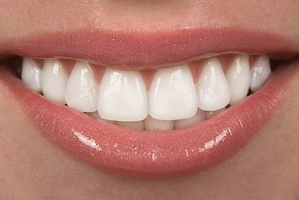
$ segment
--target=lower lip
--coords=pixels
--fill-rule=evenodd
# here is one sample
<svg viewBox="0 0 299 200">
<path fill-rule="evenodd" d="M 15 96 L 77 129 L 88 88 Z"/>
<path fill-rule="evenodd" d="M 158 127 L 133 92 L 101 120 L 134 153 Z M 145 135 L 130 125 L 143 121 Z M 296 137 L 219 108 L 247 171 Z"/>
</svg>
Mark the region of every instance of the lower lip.
<svg viewBox="0 0 299 200">
<path fill-rule="evenodd" d="M 111 125 L 94 119 L 71 108 L 53 103 L 25 87 L 23 83 L 8 72 L 5 68 L 1 66 L 0 78 L 9 89 L 18 103 L 35 126 L 48 138 L 66 151 L 98 168 L 107 172 L 140 177 L 164 177 L 184 175 L 205 170 L 221 163 L 229 158 L 247 144 L 250 139 L 262 128 L 272 114 L 282 103 L 288 87 L 289 79 L 287 75 L 287 68 L 274 72 L 271 79 L 261 90 L 245 99 L 237 105 L 231 107 L 227 110 L 213 118 L 199 123 L 186 129 L 171 131 L 137 131 Z"/>
</svg>

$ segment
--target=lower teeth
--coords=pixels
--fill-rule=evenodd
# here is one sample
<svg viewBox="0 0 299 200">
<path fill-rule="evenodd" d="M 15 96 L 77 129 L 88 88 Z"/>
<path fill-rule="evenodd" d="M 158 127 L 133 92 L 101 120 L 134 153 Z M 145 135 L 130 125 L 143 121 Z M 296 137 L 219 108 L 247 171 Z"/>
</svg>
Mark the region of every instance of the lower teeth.
<svg viewBox="0 0 299 200">
<path fill-rule="evenodd" d="M 155 75 L 151 84 L 147 85 L 143 81 L 139 72 L 125 71 L 108 69 L 102 74 L 104 78 L 100 81 L 95 78 L 93 67 L 86 63 L 78 62 L 69 69 L 56 59 L 45 59 L 43 66 L 39 66 L 35 60 L 28 58 L 24 58 L 21 78 L 28 87 L 37 92 L 42 94 L 51 100 L 61 104 L 66 104 L 71 107 L 85 113 L 94 118 L 112 124 L 138 130 L 173 130 L 184 129 L 204 120 L 211 118 L 224 110 L 231 105 L 238 103 L 245 98 L 249 90 L 255 92 L 262 87 L 271 72 L 268 56 L 259 56 L 254 59 L 247 55 L 235 55 L 227 70 L 221 68 L 227 68 L 221 64 L 221 57 L 216 57 L 208 59 L 204 65 L 197 66 L 195 77 L 190 65 L 179 66 L 171 68 L 157 70 Z M 67 71 L 71 71 L 70 75 Z"/>
</svg>

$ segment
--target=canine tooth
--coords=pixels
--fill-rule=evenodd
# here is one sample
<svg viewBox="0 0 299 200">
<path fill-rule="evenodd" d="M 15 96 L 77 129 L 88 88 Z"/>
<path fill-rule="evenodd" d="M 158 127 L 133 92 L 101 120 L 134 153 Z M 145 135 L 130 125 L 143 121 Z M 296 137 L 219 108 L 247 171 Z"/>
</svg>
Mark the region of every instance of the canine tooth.
<svg viewBox="0 0 299 200">
<path fill-rule="evenodd" d="M 58 60 L 54 59 L 46 59 L 44 63 L 44 66 L 42 72 L 42 87 L 43 95 L 52 100 L 58 103 L 65 104 L 65 90 L 67 83 L 68 79 L 68 75 L 61 63 Z"/>
<path fill-rule="evenodd" d="M 246 55 L 238 55 L 240 56 L 236 56 L 232 64 L 228 70 L 226 74 L 226 75 L 230 90 L 230 105 L 236 104 L 237 103 L 247 96 L 249 88 L 250 82 L 250 76 L 249 57 Z"/>
<path fill-rule="evenodd" d="M 198 104 L 198 100 L 191 73 L 189 67 L 185 65 L 185 66 L 163 69 L 158 70 L 155 75 L 148 94 L 149 96 L 149 115 L 156 119 L 163 120 L 171 120 L 189 118 L 195 115 L 197 108 Z"/>
<path fill-rule="evenodd" d="M 228 84 L 225 76 L 223 72 L 222 67 L 218 59 L 216 58 L 210 58 L 205 64 L 201 73 L 198 84 L 196 85 L 199 98 L 199 108 L 205 111 L 213 111 L 218 110 L 228 105 L 230 98 L 230 93 Z"/>
<path fill-rule="evenodd" d="M 259 57 L 253 66 L 251 70 L 250 84 L 250 88 L 252 92 L 255 92 L 262 87 L 266 80 L 269 76 L 271 73 L 270 61 L 268 56 L 264 55 Z"/>
<path fill-rule="evenodd" d="M 90 66 L 86 63 L 82 62 L 77 62 L 74 67 L 69 78 L 66 89 L 65 99 L 68 106 L 76 109 L 82 112 L 93 112 L 97 110 L 96 104 L 97 100 L 98 90 L 98 85 L 97 85 L 95 80 L 94 79 L 93 73 Z"/>
<path fill-rule="evenodd" d="M 115 124 L 120 126 L 129 128 L 137 130 L 143 130 L 145 129 L 144 122 L 145 121 L 138 121 L 134 122 L 116 122 Z"/>
<path fill-rule="evenodd" d="M 101 82 L 99 96 L 97 105 L 100 116 L 105 119 L 119 121 L 140 121 L 146 118 L 148 114 L 148 104 L 146 88 L 142 78 L 139 72 L 133 71 L 127 71 L 113 70 L 108 68 L 105 73 Z"/>
<path fill-rule="evenodd" d="M 32 58 L 24 57 L 23 60 L 21 77 L 22 81 L 31 89 L 39 93 L 41 93 L 42 89 L 41 69 Z"/>
<path fill-rule="evenodd" d="M 199 122 L 205 120 L 205 112 L 199 109 L 198 109 L 197 113 L 192 117 L 187 119 L 177 120 L 174 122 L 174 128 L 175 130 L 182 129 L 183 129 Z"/>
<path fill-rule="evenodd" d="M 148 116 L 144 121 L 145 129 L 148 130 L 173 130 L 174 125 L 174 121 L 162 120 L 157 120 L 153 118 L 150 116 Z"/>
</svg>

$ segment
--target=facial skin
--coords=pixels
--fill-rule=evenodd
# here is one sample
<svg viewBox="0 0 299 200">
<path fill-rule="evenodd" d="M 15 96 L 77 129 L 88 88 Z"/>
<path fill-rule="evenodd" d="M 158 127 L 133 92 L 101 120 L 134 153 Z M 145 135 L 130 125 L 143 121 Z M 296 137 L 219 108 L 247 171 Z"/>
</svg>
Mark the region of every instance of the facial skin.
<svg viewBox="0 0 299 200">
<path fill-rule="evenodd" d="M 268 122 L 249 143 L 249 144 L 233 157 L 218 166 L 204 172 L 175 178 L 149 180 L 115 175 L 96 169 L 72 156 L 53 144 L 40 133 L 29 121 L 25 116 L 22 110 L 12 98 L 7 88 L 0 78 L 0 199 L 162 199 L 231 199 L 277 199 L 294 200 L 299 198 L 299 126 L 298 122 L 299 114 L 299 67 L 285 68 L 290 78 L 290 82 L 287 97 Z M 0 0 L 0 44 L 4 41 L 19 37 L 46 32 L 55 32 L 91 28 L 96 30 L 152 32 L 162 30 L 173 30 L 187 28 L 243 27 L 261 31 L 265 31 L 291 39 L 299 52 L 299 2 L 295 0 L 277 1 L 266 0 L 262 1 L 253 0 L 246 2 L 240 0 L 228 1 L 203 1 L 199 0 L 173 1 L 162 0 L 158 1 L 141 1 L 135 0 L 117 1 L 99 0 L 71 1 L 67 0 L 53 1 L 48 0 L 40 1 L 29 0 L 21 1 Z"/>
</svg>

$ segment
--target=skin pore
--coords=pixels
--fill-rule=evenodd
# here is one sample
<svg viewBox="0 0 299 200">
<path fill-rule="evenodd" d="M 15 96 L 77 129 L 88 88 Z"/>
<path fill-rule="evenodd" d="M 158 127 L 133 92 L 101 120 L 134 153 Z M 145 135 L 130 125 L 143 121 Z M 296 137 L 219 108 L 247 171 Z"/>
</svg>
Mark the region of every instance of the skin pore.
<svg viewBox="0 0 299 200">
<path fill-rule="evenodd" d="M 22 109 L 14 99 L 0 77 L 0 199 L 157 199 L 266 199 L 277 199 L 294 200 L 299 198 L 299 131 L 299 125 L 297 121 L 299 114 L 299 70 L 299 61 L 294 61 L 292 66 L 285 67 L 284 71 L 289 78 L 286 96 L 282 105 L 276 110 L 267 123 L 249 143 L 246 147 L 222 164 L 203 172 L 174 178 L 150 179 L 127 177 L 113 174 L 97 169 L 74 157 L 53 144 L 40 133 L 26 117 Z M 0 47 L 6 41 L 21 37 L 29 37 L 40 33 L 70 31 L 85 29 L 112 31 L 143 32 L 152 32 L 164 30 L 235 27 L 267 32 L 280 35 L 291 40 L 296 49 L 294 53 L 299 54 L 299 2 L 295 0 L 277 1 L 266 0 L 262 1 L 254 0 L 246 3 L 242 0 L 226 1 L 205 1 L 197 0 L 175 1 L 162 0 L 158 1 L 124 0 L 98 0 L 71 1 L 67 0 L 53 1 L 48 0 L 42 1 L 26 0 L 21 2 L 4 0 L 0 0 Z"/>
</svg>

